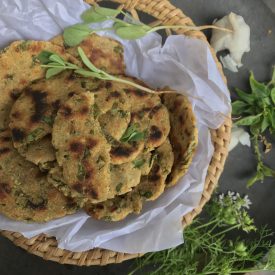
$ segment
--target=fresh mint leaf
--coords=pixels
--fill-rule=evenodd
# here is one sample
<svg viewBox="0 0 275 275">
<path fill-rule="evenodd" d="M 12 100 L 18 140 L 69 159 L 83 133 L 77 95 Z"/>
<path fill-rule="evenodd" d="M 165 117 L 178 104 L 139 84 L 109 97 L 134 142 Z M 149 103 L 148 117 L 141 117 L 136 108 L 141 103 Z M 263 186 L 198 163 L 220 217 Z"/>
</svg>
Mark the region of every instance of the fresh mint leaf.
<svg viewBox="0 0 275 275">
<path fill-rule="evenodd" d="M 76 24 L 74 25 L 69 27 L 65 29 L 63 35 L 64 41 L 66 45 L 71 47 L 79 45 L 85 38 L 89 36 L 89 35 L 92 31 L 91 30 L 87 24 Z"/>
<path fill-rule="evenodd" d="M 275 86 L 271 91 L 270 96 L 273 103 L 275 106 Z M 275 80 L 274 79 L 274 81 L 275 81 Z"/>
<path fill-rule="evenodd" d="M 258 82 L 255 78 L 253 73 L 251 71 L 249 82 L 250 80 L 250 84 L 252 91 L 252 95 L 253 93 L 256 97 L 260 98 L 264 96 L 269 96 L 269 92 L 267 86 L 265 84 Z"/>
<path fill-rule="evenodd" d="M 245 117 L 237 121 L 235 124 L 239 126 L 249 126 L 255 124 L 260 121 L 261 118 L 263 114 L 261 113 L 257 115 L 253 115 Z"/>
<path fill-rule="evenodd" d="M 264 116 L 261 122 L 261 131 L 262 133 L 270 126 L 269 119 L 267 116 Z"/>
<path fill-rule="evenodd" d="M 254 95 L 247 93 L 237 88 L 236 87 L 236 92 L 237 94 L 240 98 L 241 99 L 251 105 L 254 104 L 255 100 L 255 99 Z"/>
<path fill-rule="evenodd" d="M 115 29 L 115 31 L 118 36 L 123 39 L 129 40 L 133 40 L 138 39 L 144 37 L 147 33 L 147 32 L 143 27 L 142 25 L 133 25 L 131 26 L 119 27 Z"/>
<path fill-rule="evenodd" d="M 238 100 L 232 103 L 232 111 L 233 115 L 239 115 L 245 111 L 248 106 L 248 104 L 242 101 Z"/>
</svg>

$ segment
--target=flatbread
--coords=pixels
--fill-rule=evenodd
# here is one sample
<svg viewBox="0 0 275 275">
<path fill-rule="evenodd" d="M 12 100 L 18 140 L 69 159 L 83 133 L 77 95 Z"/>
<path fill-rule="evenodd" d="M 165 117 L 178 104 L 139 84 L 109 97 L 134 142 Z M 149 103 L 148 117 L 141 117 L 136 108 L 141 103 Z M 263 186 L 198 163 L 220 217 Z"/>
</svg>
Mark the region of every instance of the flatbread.
<svg viewBox="0 0 275 275">
<path fill-rule="evenodd" d="M 70 72 L 65 72 L 60 75 L 55 76 L 50 79 L 43 79 L 39 80 L 25 88 L 20 97 L 15 102 L 11 110 L 9 127 L 11 128 L 14 143 L 14 147 L 17 148 L 23 147 L 40 139 L 51 133 L 54 120 L 57 112 L 61 105 L 72 95 L 82 93 L 87 89 L 82 87 L 82 78 L 77 78 Z M 89 83 L 93 82 L 92 78 Z"/>
<path fill-rule="evenodd" d="M 23 89 L 29 85 L 33 81 L 45 77 L 45 69 L 41 67 L 37 57 L 41 51 L 45 50 L 54 52 L 60 55 L 67 60 L 71 60 L 72 56 L 66 53 L 64 48 L 53 44 L 51 42 L 41 41 L 22 40 L 20 41 L 16 41 L 12 43 L 7 47 L 1 50 L 0 55 L 0 80 L 1 78 L 0 87 L 1 94 L 0 99 L 0 129 L 6 128 L 11 107 L 15 99 L 17 99 Z"/>
<path fill-rule="evenodd" d="M 95 202 L 102 201 L 113 196 L 110 192 L 110 175 L 109 171 L 110 157 L 110 147 L 105 138 L 102 132 L 98 121 L 95 119 L 93 110 L 94 100 L 94 94 L 90 93 L 83 93 L 81 94 L 72 96 L 58 111 L 53 127 L 52 136 L 52 141 L 54 146 L 57 151 L 57 159 L 59 166 L 63 166 L 63 175 L 70 191 L 71 197 L 79 197 Z"/>
<path fill-rule="evenodd" d="M 72 55 L 78 57 L 77 47 L 81 47 L 87 56 L 90 60 L 96 67 L 105 71 L 111 74 L 124 74 L 125 70 L 125 67 L 123 53 L 123 46 L 117 41 L 113 39 L 107 37 L 103 37 L 95 34 L 92 34 L 82 41 L 78 46 L 74 47 L 66 47 L 66 51 Z M 59 35 L 50 41 L 55 44 L 60 46 L 64 46 L 63 36 Z"/>
<path fill-rule="evenodd" d="M 27 161 L 31 162 L 40 167 L 41 170 L 48 170 L 53 167 L 55 160 L 56 160 L 55 151 L 52 145 L 51 139 L 51 135 L 48 135 L 41 139 L 32 143 L 32 144 L 25 147 L 20 147 L 18 151 L 22 156 L 24 156 Z"/>
<path fill-rule="evenodd" d="M 164 104 L 169 110 L 171 129 L 169 137 L 173 146 L 173 150 L 175 159 L 171 174 L 167 178 L 166 186 L 170 187 L 174 185 L 178 182 L 180 178 L 184 176 L 188 169 L 191 163 L 197 147 L 198 141 L 198 131 L 196 127 L 196 120 L 193 112 L 191 103 L 189 101 L 185 96 L 177 94 L 168 94 L 163 96 Z"/>
<path fill-rule="evenodd" d="M 43 222 L 62 217 L 66 215 L 74 213 L 78 208 L 74 201 L 66 197 L 55 188 L 50 185 L 45 174 L 40 171 L 35 165 L 27 161 L 21 156 L 17 152 L 12 145 L 11 132 L 7 130 L 0 133 L 0 213 L 1 213 L 12 219 L 19 220 L 39 222 Z"/>
<path fill-rule="evenodd" d="M 139 184 L 130 192 L 126 194 L 121 196 L 117 196 L 113 199 L 108 200 L 101 203 L 95 204 L 87 203 L 84 208 L 88 214 L 97 219 L 101 219 L 109 221 L 118 221 L 124 219 L 128 215 L 132 213 L 139 214 L 145 201 L 150 201 L 155 200 L 164 192 L 165 186 L 165 181 L 173 166 L 174 158 L 171 145 L 168 138 L 160 147 L 156 149 L 154 153 L 156 157 L 153 160 L 152 168 L 147 176 L 143 176 Z"/>
</svg>

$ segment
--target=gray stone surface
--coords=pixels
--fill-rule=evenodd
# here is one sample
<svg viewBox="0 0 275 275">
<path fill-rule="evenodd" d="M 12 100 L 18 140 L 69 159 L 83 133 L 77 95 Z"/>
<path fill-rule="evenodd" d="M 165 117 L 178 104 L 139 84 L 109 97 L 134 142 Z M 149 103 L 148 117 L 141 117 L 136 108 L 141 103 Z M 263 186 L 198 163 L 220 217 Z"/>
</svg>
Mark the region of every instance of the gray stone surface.
<svg viewBox="0 0 275 275">
<path fill-rule="evenodd" d="M 195 23 L 199 25 L 211 23 L 216 18 L 221 17 L 232 11 L 242 15 L 251 27 L 252 33 L 251 53 L 245 55 L 243 62 L 244 66 L 238 74 L 234 74 L 227 71 L 225 73 L 228 78 L 229 86 L 234 97 L 233 88 L 237 87 L 245 89 L 248 87 L 247 79 L 249 71 L 254 70 L 256 77 L 260 80 L 267 80 L 271 71 L 271 66 L 275 64 L 275 16 L 273 12 L 275 8 L 275 0 L 214 0 L 172 0 L 171 2 L 181 9 L 194 20 Z M 252 188 L 247 190 L 245 185 L 248 178 L 252 175 L 256 168 L 256 162 L 251 150 L 247 147 L 237 146 L 230 154 L 227 160 L 225 168 L 221 178 L 218 191 L 223 192 L 229 190 L 241 192 L 241 194 L 248 193 L 253 203 L 251 209 L 251 213 L 254 217 L 258 225 L 268 224 L 275 232 L 275 220 L 274 209 L 275 193 L 274 188 L 275 180 L 271 179 L 267 180 L 263 183 L 259 183 Z M 106 267 L 78 267 L 54 263 L 45 261 L 38 257 L 29 254 L 14 245 L 9 241 L 0 236 L 0 275 L 15 275 L 19 274 L 38 275 L 58 275 L 119 274 L 126 274 L 130 269 L 131 261 L 116 265 L 110 265 Z M 266 162 L 275 167 L 275 154 L 266 156 Z"/>
</svg>

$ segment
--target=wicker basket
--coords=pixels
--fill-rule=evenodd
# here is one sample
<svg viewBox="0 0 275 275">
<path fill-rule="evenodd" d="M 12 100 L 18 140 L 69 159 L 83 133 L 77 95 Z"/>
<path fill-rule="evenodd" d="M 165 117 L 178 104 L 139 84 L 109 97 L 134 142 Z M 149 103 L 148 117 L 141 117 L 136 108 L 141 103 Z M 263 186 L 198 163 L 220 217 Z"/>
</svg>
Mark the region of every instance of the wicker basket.
<svg viewBox="0 0 275 275">
<path fill-rule="evenodd" d="M 120 263 L 127 260 L 142 256 L 142 254 L 133 254 L 121 253 L 98 248 L 89 251 L 76 253 L 58 248 L 55 238 L 42 235 L 37 236 L 30 239 L 25 238 L 19 233 L 7 231 L 1 231 L 1 234 L 9 239 L 16 245 L 24 249 L 30 253 L 38 256 L 44 259 L 54 261 L 63 264 L 71 264 L 80 266 L 103 265 L 114 263 Z M 204 189 L 201 200 L 197 208 L 183 217 L 183 225 L 184 227 L 191 223 L 195 216 L 199 214 L 206 203 L 210 198 L 216 186 L 224 165 L 227 156 L 231 130 L 231 121 L 229 117 L 219 129 L 211 131 L 212 140 L 215 149 L 213 157 L 209 166 Z M 186 25 L 190 26 L 194 25 L 191 19 L 185 15 L 181 11 L 165 0 L 112 0 L 119 3 L 133 15 L 133 17 L 138 18 L 137 10 L 142 11 L 152 16 L 158 20 L 151 24 L 155 24 L 176 25 Z M 183 34 L 201 39 L 206 41 L 206 38 L 202 32 L 198 31 L 185 31 L 182 29 L 175 31 L 179 34 Z M 213 49 L 211 49 L 214 58 L 225 82 L 227 82 L 223 74 L 221 66 L 217 59 Z M 99 1 L 95 0 L 86 0 L 87 3 L 91 4 Z M 167 34 L 171 33 L 168 29 Z"/>
</svg>

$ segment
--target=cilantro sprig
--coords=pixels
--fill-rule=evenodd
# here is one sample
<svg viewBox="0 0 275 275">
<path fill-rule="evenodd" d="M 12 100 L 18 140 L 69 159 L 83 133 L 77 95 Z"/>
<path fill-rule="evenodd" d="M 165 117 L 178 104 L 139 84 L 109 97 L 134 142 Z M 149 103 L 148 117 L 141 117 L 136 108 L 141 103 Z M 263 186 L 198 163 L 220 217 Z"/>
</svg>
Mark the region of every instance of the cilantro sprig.
<svg viewBox="0 0 275 275">
<path fill-rule="evenodd" d="M 125 132 L 122 136 L 120 140 L 122 142 L 132 142 L 137 141 L 144 140 L 146 133 L 146 131 L 140 131 L 139 129 L 139 125 L 136 123 L 134 123 L 127 128 Z"/>
<path fill-rule="evenodd" d="M 238 118 L 234 125 L 243 126 L 247 126 L 252 136 L 251 138 L 253 143 L 254 150 L 258 161 L 256 174 L 248 181 L 248 187 L 252 186 L 256 181 L 263 181 L 265 177 L 275 177 L 275 171 L 263 163 L 263 159 L 259 145 L 259 141 L 264 134 L 269 131 L 271 135 L 275 135 L 275 68 L 274 68 L 271 81 L 267 84 L 261 83 L 256 80 L 252 72 L 249 79 L 251 90 L 250 94 L 239 89 L 235 89 L 239 99 L 232 103 L 232 114 L 238 117 Z"/>
<path fill-rule="evenodd" d="M 114 76 L 96 67 L 89 59 L 81 47 L 78 47 L 77 49 L 80 58 L 84 65 L 84 68 L 72 63 L 65 60 L 59 55 L 56 53 L 47 51 L 43 51 L 39 54 L 37 58 L 40 62 L 42 67 L 46 69 L 46 80 L 65 71 L 70 70 L 79 75 L 83 77 L 90 77 L 99 79 L 104 80 L 114 81 L 130 85 L 140 90 L 150 93 L 171 93 L 171 91 L 155 91 L 131 81 Z"/>
<path fill-rule="evenodd" d="M 158 26 L 152 27 L 141 22 L 133 19 L 130 15 L 122 10 L 106 8 L 95 5 L 83 13 L 81 17 L 83 21 L 83 23 L 73 25 L 65 29 L 63 34 L 64 40 L 66 45 L 71 47 L 79 45 L 83 40 L 91 34 L 98 31 L 107 30 L 113 30 L 121 38 L 127 40 L 133 40 L 138 39 L 143 37 L 147 34 L 153 32 L 164 29 L 174 29 L 197 30 L 201 30 L 210 28 L 214 28 L 226 31 L 231 32 L 230 30 L 210 25 L 203 26 L 199 27 L 195 26 L 178 25 L 174 25 Z M 111 28 L 91 29 L 89 26 L 90 23 L 97 23 L 102 22 L 108 20 L 112 20 L 114 23 Z M 121 14 L 130 19 L 126 22 L 116 17 Z"/>
</svg>

